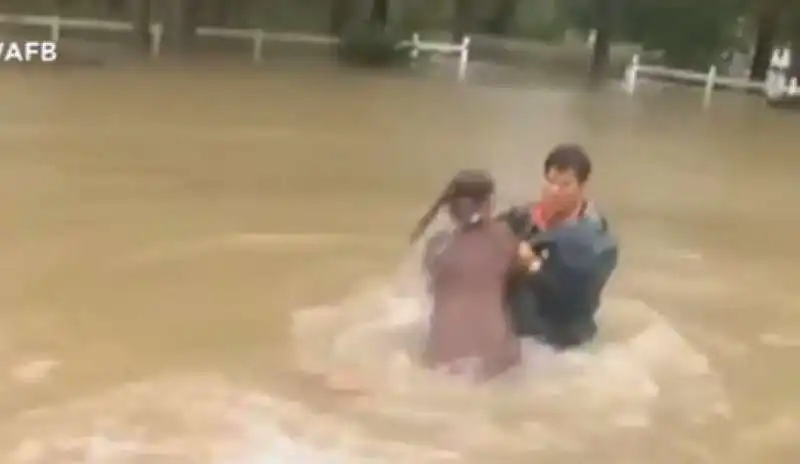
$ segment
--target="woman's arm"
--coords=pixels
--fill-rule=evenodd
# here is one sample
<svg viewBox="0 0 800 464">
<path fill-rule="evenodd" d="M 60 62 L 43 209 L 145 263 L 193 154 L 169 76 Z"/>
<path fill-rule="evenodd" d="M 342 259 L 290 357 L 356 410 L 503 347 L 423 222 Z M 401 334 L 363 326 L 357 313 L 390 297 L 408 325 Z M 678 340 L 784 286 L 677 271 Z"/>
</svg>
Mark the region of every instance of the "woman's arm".
<svg viewBox="0 0 800 464">
<path fill-rule="evenodd" d="M 450 235 L 447 231 L 441 231 L 436 233 L 426 241 L 423 251 L 423 255 L 422 262 L 424 271 L 428 274 L 431 274 L 435 267 L 438 258 L 444 250 L 447 245 Z"/>
<path fill-rule="evenodd" d="M 530 209 L 530 205 L 526 205 L 522 206 L 517 206 L 510 208 L 495 216 L 495 220 L 506 224 L 518 239 L 523 240 L 529 238 L 532 228 L 532 220 L 529 213 Z"/>
<path fill-rule="evenodd" d="M 432 279 L 435 274 L 439 257 L 446 247 L 450 238 L 450 234 L 444 230 L 436 233 L 426 241 L 423 251 L 422 261 L 423 275 L 426 280 L 428 293 L 431 291 L 432 283 Z"/>
</svg>

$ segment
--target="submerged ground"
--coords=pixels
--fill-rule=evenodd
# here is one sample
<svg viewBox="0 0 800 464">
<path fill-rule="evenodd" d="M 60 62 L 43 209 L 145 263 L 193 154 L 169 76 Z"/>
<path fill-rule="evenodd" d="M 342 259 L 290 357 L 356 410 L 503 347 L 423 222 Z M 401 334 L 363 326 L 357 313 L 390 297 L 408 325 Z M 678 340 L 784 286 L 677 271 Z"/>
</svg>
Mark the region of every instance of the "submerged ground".
<svg viewBox="0 0 800 464">
<path fill-rule="evenodd" d="M 357 74 L 321 67 L 308 70 L 191 65 L 183 68 L 141 67 L 53 72 L 6 70 L 0 76 L 3 105 L 0 129 L 0 245 L 3 271 L 0 288 L 0 455 L 4 463 L 131 462 L 276 462 L 336 446 L 347 463 L 369 456 L 393 462 L 570 462 L 586 456 L 596 463 L 795 463 L 800 456 L 796 439 L 800 432 L 800 378 L 795 374 L 800 325 L 796 240 L 800 235 L 797 116 L 765 109 L 759 100 L 720 94 L 709 112 L 700 111 L 700 95 L 678 89 L 645 91 L 631 99 L 613 89 L 597 94 L 538 80 L 510 87 L 454 86 L 449 83 Z M 584 143 L 597 161 L 594 190 L 622 239 L 624 259 L 602 311 L 603 334 L 595 347 L 564 357 L 530 346 L 526 382 L 508 391 L 474 391 L 408 380 L 419 373 L 398 361 L 415 336 L 387 337 L 398 324 L 381 318 L 388 313 L 419 320 L 419 303 L 401 297 L 394 281 L 413 278 L 413 259 L 406 249 L 406 233 L 448 176 L 464 165 L 490 167 L 503 185 L 503 201 L 524 199 L 537 191 L 540 162 L 549 147 L 564 140 Z M 366 378 L 383 380 L 370 397 L 342 398 L 295 372 L 298 352 L 316 363 L 348 339 L 338 356 Z M 319 454 L 313 462 L 340 462 Z"/>
</svg>

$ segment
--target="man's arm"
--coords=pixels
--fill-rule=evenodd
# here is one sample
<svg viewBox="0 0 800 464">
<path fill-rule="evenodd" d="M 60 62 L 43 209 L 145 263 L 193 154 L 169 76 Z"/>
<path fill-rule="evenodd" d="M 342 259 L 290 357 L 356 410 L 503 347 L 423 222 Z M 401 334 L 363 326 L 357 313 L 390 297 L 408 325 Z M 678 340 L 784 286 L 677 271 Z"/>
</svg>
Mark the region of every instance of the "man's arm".
<svg viewBox="0 0 800 464">
<path fill-rule="evenodd" d="M 590 229 L 581 229 L 579 227 L 565 233 L 552 235 L 550 242 L 544 245 L 546 258 L 542 260 L 541 268 L 531 276 L 530 284 L 537 286 L 540 291 L 546 292 L 560 302 L 558 306 L 563 306 L 563 310 L 572 314 L 563 314 L 567 317 L 579 317 L 585 313 L 593 313 L 598 307 L 601 292 L 617 264 L 617 250 L 616 241 L 609 234 Z"/>
</svg>

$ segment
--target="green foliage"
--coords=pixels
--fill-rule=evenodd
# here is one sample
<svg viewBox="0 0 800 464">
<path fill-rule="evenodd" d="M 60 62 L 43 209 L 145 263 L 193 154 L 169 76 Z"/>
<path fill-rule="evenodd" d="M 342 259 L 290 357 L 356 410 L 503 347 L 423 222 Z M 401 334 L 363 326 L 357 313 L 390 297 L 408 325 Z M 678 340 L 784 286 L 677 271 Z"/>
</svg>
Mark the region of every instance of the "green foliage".
<svg viewBox="0 0 800 464">
<path fill-rule="evenodd" d="M 567 31 L 568 24 L 561 18 L 555 18 L 551 21 L 547 22 L 540 22 L 518 27 L 515 35 L 521 37 L 529 38 L 546 42 L 562 42 Z"/>
<path fill-rule="evenodd" d="M 608 2 L 614 10 L 610 35 L 612 40 L 639 43 L 649 50 L 659 51 L 667 65 L 706 69 L 709 64 L 718 62 L 723 53 L 732 49 L 747 51 L 752 47 L 752 35 L 745 41 L 737 32 L 739 18 L 752 18 L 764 8 L 778 10 L 780 19 L 776 33 L 778 43 L 792 42 L 800 49 L 800 0 L 613 0 Z M 557 43 L 570 30 L 586 31 L 598 27 L 598 6 L 607 4 L 598 0 L 472 0 L 469 17 L 464 21 L 470 32 L 518 36 Z M 238 28 L 257 27 L 274 30 L 326 32 L 331 30 L 331 0 L 195 0 L 201 6 L 198 15 L 198 24 Z M 397 47 L 399 36 L 379 24 L 360 22 L 343 31 L 340 50 L 342 58 L 350 62 L 374 66 L 391 64 L 404 55 Z M 128 0 L 3 0 L 0 11 L 7 13 L 49 14 L 116 19 L 131 19 Z M 426 30 L 453 30 L 453 2 L 422 0 L 396 0 L 392 8 L 398 9 L 400 19 L 394 23 L 407 31 Z M 350 1 L 351 9 L 346 22 L 359 18 L 359 12 L 371 8 L 371 0 Z M 162 8 L 154 8 L 155 20 Z M 156 5 L 167 0 L 157 0 Z"/>
<path fill-rule="evenodd" d="M 406 53 L 400 47 L 401 38 L 379 22 L 367 20 L 355 23 L 345 29 L 342 35 L 339 50 L 339 56 L 343 61 L 354 64 L 375 67 L 387 66 L 397 63 Z"/>
<path fill-rule="evenodd" d="M 625 10 L 627 17 L 628 32 L 636 35 L 646 49 L 663 50 L 665 60 L 669 65 L 687 68 L 706 68 L 710 64 L 718 60 L 722 52 L 735 46 L 737 41 L 738 20 L 745 12 L 744 2 L 727 0 L 707 0 L 700 2 L 693 0 L 672 0 L 668 2 L 661 0 L 649 0 L 638 2 Z"/>
<path fill-rule="evenodd" d="M 737 20 L 751 11 L 750 7 L 753 0 L 616 0 L 612 2 L 614 22 L 611 34 L 613 39 L 642 44 L 645 49 L 663 52 L 663 59 L 668 65 L 686 68 L 706 68 L 710 64 L 717 61 L 724 51 L 737 47 Z M 560 13 L 577 29 L 585 31 L 595 27 L 597 15 L 596 0 L 563 0 L 559 5 Z"/>
<path fill-rule="evenodd" d="M 565 24 L 569 24 L 573 28 L 585 32 L 591 30 L 594 26 L 595 21 L 594 14 L 594 0 L 563 0 L 557 4 L 557 14 Z"/>
<path fill-rule="evenodd" d="M 790 42 L 795 44 L 795 46 L 800 46 L 800 1 L 794 1 L 789 7 L 782 11 L 780 15 L 778 40 L 782 42 Z"/>
</svg>

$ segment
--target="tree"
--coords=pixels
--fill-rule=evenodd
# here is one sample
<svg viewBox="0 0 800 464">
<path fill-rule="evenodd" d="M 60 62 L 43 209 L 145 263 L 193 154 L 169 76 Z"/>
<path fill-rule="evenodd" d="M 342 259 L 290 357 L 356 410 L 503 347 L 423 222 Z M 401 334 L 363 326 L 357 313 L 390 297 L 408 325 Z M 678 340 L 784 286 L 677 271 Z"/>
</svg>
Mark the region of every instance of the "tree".
<svg viewBox="0 0 800 464">
<path fill-rule="evenodd" d="M 784 32 L 784 38 L 791 46 L 792 51 L 790 75 L 796 77 L 800 77 L 800 0 L 787 0 L 785 8 L 781 15 L 782 24 L 780 29 Z"/>
<path fill-rule="evenodd" d="M 471 29 L 474 17 L 474 9 L 475 5 L 472 0 L 455 0 L 455 11 L 453 17 L 451 31 L 453 42 L 460 43 Z"/>
<path fill-rule="evenodd" d="M 360 11 L 350 10 L 347 15 L 346 27 L 341 31 L 338 49 L 338 56 L 344 62 L 361 66 L 378 67 L 384 67 L 391 66 L 408 57 L 408 51 L 398 46 L 403 39 L 397 33 L 396 29 L 390 25 L 391 7 L 390 0 L 362 0 L 360 4 L 348 4 L 353 10 L 357 7 Z"/>
<path fill-rule="evenodd" d="M 127 5 L 132 20 L 134 40 L 135 45 L 143 51 L 147 53 L 150 49 L 152 40 L 150 28 L 152 11 L 152 7 L 151 0 L 128 0 Z"/>
<path fill-rule="evenodd" d="M 610 45 L 613 26 L 613 20 L 615 5 L 613 0 L 594 0 L 595 5 L 595 19 L 594 24 L 596 33 L 590 65 L 589 73 L 590 81 L 594 83 L 600 82 L 605 76 L 609 66 L 610 56 Z"/>
<path fill-rule="evenodd" d="M 507 35 L 510 31 L 518 10 L 519 0 L 497 0 L 495 9 L 492 15 L 485 24 L 486 31 L 492 34 Z"/>
<path fill-rule="evenodd" d="M 350 21 L 352 12 L 352 5 L 350 0 L 331 0 L 330 25 L 330 32 L 335 35 L 341 35 L 347 25 Z"/>
<path fill-rule="evenodd" d="M 371 9 L 370 14 L 370 20 L 387 27 L 389 20 L 389 11 L 390 9 L 389 0 L 373 0 Z"/>
<path fill-rule="evenodd" d="M 754 52 L 751 64 L 750 75 L 751 80 L 759 81 L 764 80 L 770 63 L 772 52 L 775 46 L 778 35 L 781 13 L 787 8 L 787 2 L 783 0 L 761 0 L 756 2 L 756 32 Z"/>
<path fill-rule="evenodd" d="M 646 49 L 662 51 L 666 64 L 682 68 L 707 70 L 709 65 L 719 60 L 722 53 L 731 48 L 737 40 L 738 19 L 747 14 L 749 0 L 707 0 L 700 2 L 693 0 L 643 0 L 638 6 L 635 18 L 629 18 L 640 22 L 638 29 L 641 34 L 641 42 Z"/>
<path fill-rule="evenodd" d="M 203 0 L 160 0 L 161 7 L 165 9 L 163 14 L 164 20 L 164 48 L 180 54 L 190 51 L 193 47 L 196 36 L 197 22 L 199 18 L 199 12 L 203 5 Z"/>
</svg>

